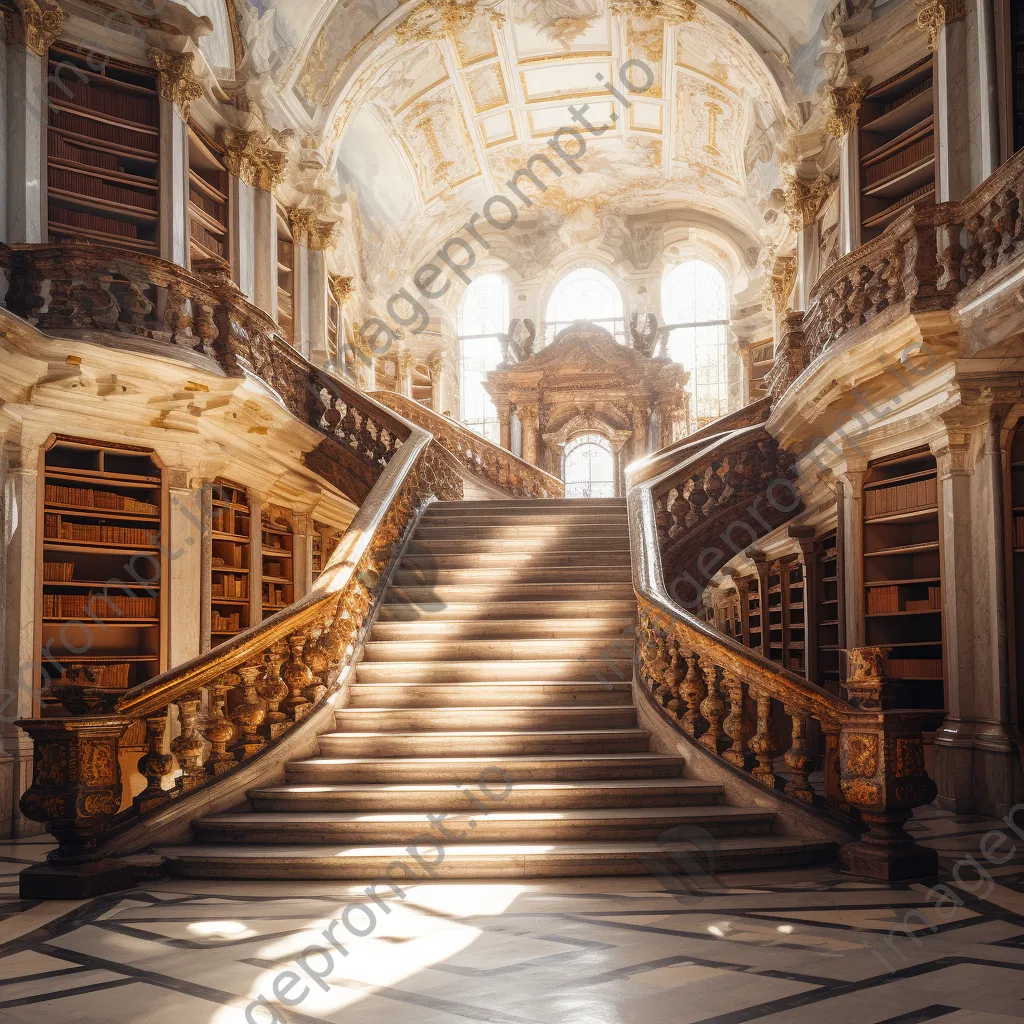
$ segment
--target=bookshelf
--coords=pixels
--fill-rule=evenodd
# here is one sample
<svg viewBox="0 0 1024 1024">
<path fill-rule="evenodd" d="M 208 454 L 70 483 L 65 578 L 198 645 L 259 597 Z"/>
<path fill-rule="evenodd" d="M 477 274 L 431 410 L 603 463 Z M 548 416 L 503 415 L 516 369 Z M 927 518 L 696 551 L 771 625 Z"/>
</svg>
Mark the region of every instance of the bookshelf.
<svg viewBox="0 0 1024 1024">
<path fill-rule="evenodd" d="M 210 591 L 211 609 L 211 646 L 216 646 L 250 626 L 251 541 L 252 537 L 251 510 L 246 489 L 227 480 L 218 479 L 214 482 L 212 502 L 211 543 L 212 550 Z"/>
<path fill-rule="evenodd" d="M 278 324 L 287 341 L 294 346 L 295 342 L 294 333 L 295 249 L 292 233 L 290 229 L 287 213 L 282 207 L 278 205 L 277 216 L 277 278 Z"/>
<path fill-rule="evenodd" d="M 755 401 L 766 393 L 765 379 L 774 364 L 774 341 L 769 341 L 752 345 L 750 359 L 751 366 L 750 373 L 750 400 Z"/>
<path fill-rule="evenodd" d="M 782 573 L 783 595 L 785 614 L 784 664 L 793 671 L 805 675 L 806 671 L 806 614 L 804 566 L 799 559 L 794 559 L 788 565 L 784 565 Z"/>
<path fill-rule="evenodd" d="M 161 542 L 166 517 L 163 471 L 151 450 L 59 436 L 44 454 L 44 483 L 39 568 L 39 619 L 44 707 L 52 703 L 46 696 L 46 685 L 84 685 L 120 692 L 150 679 L 165 668 L 163 561 Z M 133 728 L 122 738 L 122 747 L 144 746 L 144 722 L 141 730 Z"/>
<path fill-rule="evenodd" d="M 47 181 L 48 238 L 51 242 L 84 241 L 130 248 L 139 252 L 159 254 L 159 99 L 153 74 L 149 70 L 108 58 L 101 71 L 93 70 L 85 54 L 69 47 L 53 46 L 48 54 Z"/>
<path fill-rule="evenodd" d="M 189 222 L 190 256 L 192 262 L 210 258 L 225 261 L 230 259 L 228 228 L 228 175 L 214 142 L 190 126 L 189 131 Z"/>
<path fill-rule="evenodd" d="M 740 578 L 737 582 L 740 603 L 742 630 L 743 630 L 742 641 L 751 649 L 762 650 L 762 634 L 760 581 L 757 575 Z"/>
<path fill-rule="evenodd" d="M 1010 48 L 1010 69 L 1012 104 L 1012 139 L 1013 153 L 1024 148 L 1024 2 L 1020 0 L 1009 0 Z"/>
<path fill-rule="evenodd" d="M 863 101 L 860 124 L 861 243 L 866 242 L 875 237 L 905 209 L 914 204 L 933 203 L 935 199 L 935 152 L 933 60 L 931 56 L 869 91 Z"/>
<path fill-rule="evenodd" d="M 1010 510 L 1009 523 L 1010 561 L 1009 567 L 1012 583 L 1013 607 L 1013 620 L 1010 625 L 1014 651 L 1018 695 L 1024 688 L 1024 426 L 1017 426 L 1010 446 L 1009 491 Z M 1022 713 L 1021 703 L 1018 699 L 1018 715 Z"/>
<path fill-rule="evenodd" d="M 261 515 L 262 577 L 262 616 L 264 620 L 295 601 L 294 579 L 294 531 L 290 515 L 286 510 L 273 505 L 264 505 Z"/>
<path fill-rule="evenodd" d="M 815 543 L 814 562 L 817 583 L 816 590 L 817 595 L 816 646 L 818 684 L 836 695 L 840 693 L 840 653 L 842 645 L 841 604 L 841 584 L 839 566 L 837 529 L 822 534 Z"/>
<path fill-rule="evenodd" d="M 892 647 L 886 674 L 899 685 L 903 705 L 938 710 L 944 706 L 942 591 L 936 458 L 926 449 L 917 449 L 871 463 L 865 478 L 863 508 L 863 543 L 865 602 L 865 644 L 871 646 L 882 645 Z"/>
<path fill-rule="evenodd" d="M 311 556 L 312 582 L 316 582 L 328 563 L 332 554 L 342 535 L 342 531 L 320 522 L 314 520 L 311 540 L 312 548 Z"/>
</svg>

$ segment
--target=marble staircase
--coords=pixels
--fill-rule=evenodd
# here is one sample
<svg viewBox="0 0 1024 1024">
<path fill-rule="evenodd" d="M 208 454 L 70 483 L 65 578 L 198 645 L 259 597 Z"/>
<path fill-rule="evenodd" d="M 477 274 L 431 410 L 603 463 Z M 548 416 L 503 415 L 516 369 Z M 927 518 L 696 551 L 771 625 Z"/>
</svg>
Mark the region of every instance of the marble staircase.
<svg viewBox="0 0 1024 1024">
<path fill-rule="evenodd" d="M 283 782 L 250 789 L 246 808 L 196 819 L 191 844 L 163 849 L 169 871 L 188 877 L 365 879 L 384 876 L 399 861 L 408 877 L 526 877 L 650 873 L 665 857 L 679 861 L 713 845 L 716 870 L 802 864 L 824 859 L 833 851 L 826 842 L 779 834 L 772 810 L 727 805 L 720 785 L 689 777 L 682 757 L 651 751 L 651 736 L 639 726 L 631 686 L 635 616 L 625 502 L 616 499 L 434 503 L 420 522 L 390 585 L 334 730 L 319 737 L 319 756 L 288 763 Z"/>
</svg>

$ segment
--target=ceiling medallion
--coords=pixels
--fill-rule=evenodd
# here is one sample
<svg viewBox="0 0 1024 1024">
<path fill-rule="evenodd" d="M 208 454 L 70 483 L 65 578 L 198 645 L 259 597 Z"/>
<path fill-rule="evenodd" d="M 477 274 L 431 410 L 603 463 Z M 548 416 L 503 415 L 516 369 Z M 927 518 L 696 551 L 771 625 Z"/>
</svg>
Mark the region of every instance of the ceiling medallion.
<svg viewBox="0 0 1024 1024">
<path fill-rule="evenodd" d="M 396 38 L 400 44 L 418 41 L 437 40 L 452 36 L 469 25 L 478 14 L 485 14 L 498 27 L 504 23 L 504 15 L 496 9 L 499 0 L 432 0 L 419 5 L 396 29 Z"/>
<path fill-rule="evenodd" d="M 698 20 L 700 11 L 695 0 L 611 0 L 610 7 L 613 13 L 632 16 L 647 20 L 661 19 L 670 24 L 680 24 Z"/>
</svg>

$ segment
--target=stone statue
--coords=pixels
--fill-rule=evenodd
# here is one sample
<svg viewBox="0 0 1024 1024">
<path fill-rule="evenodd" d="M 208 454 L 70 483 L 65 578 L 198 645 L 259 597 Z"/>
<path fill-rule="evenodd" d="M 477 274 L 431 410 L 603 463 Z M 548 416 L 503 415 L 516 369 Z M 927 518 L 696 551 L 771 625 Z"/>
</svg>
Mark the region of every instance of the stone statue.
<svg viewBox="0 0 1024 1024">
<path fill-rule="evenodd" d="M 659 336 L 659 324 L 657 316 L 651 313 L 633 313 L 630 322 L 630 330 L 634 350 L 648 358 L 653 358 Z"/>
<path fill-rule="evenodd" d="M 508 365 L 515 365 L 526 361 L 533 355 L 536 332 L 534 321 L 530 319 L 514 319 L 510 322 L 508 334 L 503 338 L 503 364 Z"/>
</svg>

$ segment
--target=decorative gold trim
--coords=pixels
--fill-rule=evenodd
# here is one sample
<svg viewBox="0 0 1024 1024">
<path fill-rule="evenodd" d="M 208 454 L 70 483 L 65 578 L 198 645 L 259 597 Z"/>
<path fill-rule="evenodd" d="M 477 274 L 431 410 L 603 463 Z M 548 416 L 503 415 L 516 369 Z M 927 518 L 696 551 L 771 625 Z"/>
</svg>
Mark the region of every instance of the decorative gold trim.
<svg viewBox="0 0 1024 1024">
<path fill-rule="evenodd" d="M 333 246 L 335 239 L 338 222 L 325 220 L 314 210 L 306 208 L 297 208 L 289 211 L 289 219 L 295 243 L 315 251 L 325 251 Z"/>
<path fill-rule="evenodd" d="M 228 171 L 250 186 L 271 192 L 284 180 L 288 154 L 278 148 L 272 140 L 264 137 L 257 131 L 243 131 L 227 128 L 223 134 L 225 150 L 225 164 Z"/>
<path fill-rule="evenodd" d="M 792 227 L 798 232 L 814 222 L 830 195 L 836 179 L 827 172 L 823 170 L 813 182 L 805 182 L 796 177 L 789 178 L 784 192 L 786 212 Z"/>
<path fill-rule="evenodd" d="M 853 83 L 845 86 L 832 86 L 826 90 L 823 100 L 826 110 L 829 114 L 825 127 L 827 134 L 840 140 L 857 126 L 860 108 L 865 94 L 865 85 L 861 83 Z"/>
<path fill-rule="evenodd" d="M 695 0 L 610 0 L 610 10 L 615 14 L 630 16 L 646 20 L 662 19 L 669 24 L 674 25 L 702 20 L 703 16 Z"/>
<path fill-rule="evenodd" d="M 38 56 L 45 57 L 50 47 L 62 33 L 66 15 L 54 0 L 42 0 L 42 4 L 35 0 L 15 0 L 16 6 L 21 16 L 26 47 Z"/>
<path fill-rule="evenodd" d="M 183 120 L 189 121 L 191 112 L 191 103 L 201 97 L 204 92 L 202 83 L 193 69 L 195 55 L 190 52 L 178 54 L 169 54 L 156 49 L 150 49 L 149 56 L 158 70 L 161 97 L 170 101 L 177 107 Z"/>
<path fill-rule="evenodd" d="M 484 14 L 499 28 L 504 22 L 504 15 L 496 9 L 495 0 L 431 0 L 421 4 L 411 12 L 407 19 L 397 26 L 395 32 L 397 41 L 401 44 L 454 37 L 462 29 L 468 26 L 478 14 Z"/>
<path fill-rule="evenodd" d="M 928 34 L 929 40 L 929 49 L 934 53 L 937 49 L 941 30 L 946 25 L 962 19 L 966 16 L 966 0 L 915 0 L 915 5 L 918 10 L 916 21 L 917 27 Z"/>
</svg>

